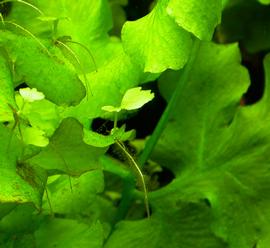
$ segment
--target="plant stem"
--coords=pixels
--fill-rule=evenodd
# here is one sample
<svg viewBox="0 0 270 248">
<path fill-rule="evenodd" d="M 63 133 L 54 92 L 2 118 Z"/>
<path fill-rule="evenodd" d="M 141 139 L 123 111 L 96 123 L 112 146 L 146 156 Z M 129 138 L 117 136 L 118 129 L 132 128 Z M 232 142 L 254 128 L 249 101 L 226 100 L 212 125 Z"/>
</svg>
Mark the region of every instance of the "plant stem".
<svg viewBox="0 0 270 248">
<path fill-rule="evenodd" d="M 191 52 L 189 60 L 183 69 L 178 83 L 176 88 L 167 106 L 154 131 L 146 143 L 145 147 L 143 151 L 138 160 L 139 165 L 142 167 L 148 159 L 150 156 L 163 131 L 171 115 L 171 113 L 175 107 L 180 95 L 188 81 L 190 74 L 191 71 L 193 67 L 195 59 L 196 59 L 198 51 L 200 47 L 200 40 L 196 39 L 194 42 Z"/>
<path fill-rule="evenodd" d="M 116 130 L 117 126 L 118 116 L 118 112 L 115 112 L 114 117 L 114 124 L 113 128 Z"/>
</svg>

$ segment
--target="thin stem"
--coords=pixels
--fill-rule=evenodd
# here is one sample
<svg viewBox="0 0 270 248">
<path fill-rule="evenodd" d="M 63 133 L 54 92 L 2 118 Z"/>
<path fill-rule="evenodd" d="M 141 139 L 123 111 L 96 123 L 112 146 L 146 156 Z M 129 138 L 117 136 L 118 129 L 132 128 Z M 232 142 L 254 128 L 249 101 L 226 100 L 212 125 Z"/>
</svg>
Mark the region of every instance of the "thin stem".
<svg viewBox="0 0 270 248">
<path fill-rule="evenodd" d="M 37 37 L 28 30 L 22 26 L 11 21 L 4 21 L 4 23 L 6 23 L 10 24 L 23 31 L 33 38 L 46 52 L 50 57 L 52 56 L 48 49 L 43 44 Z"/>
<path fill-rule="evenodd" d="M 116 143 L 121 149 L 128 158 L 135 169 L 141 182 L 144 194 L 144 200 L 147 216 L 149 219 L 150 215 L 150 210 L 149 206 L 148 193 L 146 185 L 143 174 L 138 165 L 134 159 L 129 153 L 124 146 L 120 141 L 116 140 Z"/>
<path fill-rule="evenodd" d="M 21 3 L 30 7 L 37 11 L 39 14 L 44 15 L 44 14 L 39 8 L 32 4 L 28 2 L 21 0 L 5 0 L 0 2 L 1 5 L 5 3 L 12 2 L 16 2 Z"/>
<path fill-rule="evenodd" d="M 182 92 L 184 88 L 187 83 L 197 55 L 200 45 L 200 40 L 196 39 L 194 42 L 191 53 L 190 58 L 183 70 L 180 76 L 180 78 L 176 88 L 166 108 L 153 133 L 146 143 L 145 147 L 141 155 L 138 160 L 138 163 L 142 166 L 143 166 L 150 156 L 163 131 L 171 115 L 171 113 L 175 107 L 180 95 Z"/>
<path fill-rule="evenodd" d="M 92 92 L 90 87 L 89 89 L 89 83 L 85 72 L 83 66 L 80 61 L 78 57 L 74 51 L 68 46 L 64 43 L 59 40 L 56 40 L 56 44 L 57 43 L 63 46 L 73 57 L 79 66 L 84 78 L 85 83 L 86 87 L 87 95 L 87 101 L 88 99 L 88 92 L 89 90 L 92 96 L 93 94 Z"/>
<path fill-rule="evenodd" d="M 53 211 L 51 202 L 49 198 L 48 189 L 47 191 L 47 186 L 45 186 L 44 189 L 48 203 L 50 210 L 52 216 L 54 216 L 54 212 Z"/>
<path fill-rule="evenodd" d="M 117 128 L 118 114 L 119 113 L 115 112 L 114 119 L 114 123 L 113 130 L 116 130 Z"/>
<path fill-rule="evenodd" d="M 94 57 L 89 48 L 84 45 L 76 41 L 70 40 L 65 41 L 71 43 L 76 44 L 82 47 L 89 55 L 90 56 L 95 68 L 95 71 L 98 72 L 97 65 L 95 61 Z"/>
</svg>

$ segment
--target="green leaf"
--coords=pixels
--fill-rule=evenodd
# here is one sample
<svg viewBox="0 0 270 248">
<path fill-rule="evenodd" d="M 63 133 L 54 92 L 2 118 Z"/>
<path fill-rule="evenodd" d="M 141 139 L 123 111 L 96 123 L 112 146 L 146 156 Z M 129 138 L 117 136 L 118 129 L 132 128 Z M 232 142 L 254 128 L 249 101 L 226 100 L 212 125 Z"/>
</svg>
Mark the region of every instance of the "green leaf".
<svg viewBox="0 0 270 248">
<path fill-rule="evenodd" d="M 10 130 L 2 125 L 0 125 L 0 138 L 1 142 L 0 151 L 0 186 L 1 190 L 0 195 L 0 203 L 32 203 L 38 208 L 40 207 L 44 186 L 43 186 L 46 179 L 46 175 L 43 170 L 38 167 L 33 167 L 19 160 L 22 152 L 22 147 L 18 140 L 10 131 Z"/>
<path fill-rule="evenodd" d="M 1 53 L 0 54 L 0 122 L 9 121 L 13 119 L 12 111 L 9 105 L 13 106 L 13 107 L 17 106 L 15 104 L 13 86 L 12 78 L 10 70 L 8 63 Z"/>
<path fill-rule="evenodd" d="M 194 0 L 169 0 L 167 10 L 168 14 L 174 18 L 177 24 L 186 30 L 192 33 L 200 39 L 203 40 L 211 40 L 213 35 L 214 30 L 217 25 L 221 20 L 222 0 L 204 0 L 200 1 Z"/>
<path fill-rule="evenodd" d="M 159 156 L 162 160 L 162 164 L 169 167 L 177 173 L 179 173 L 184 169 L 186 164 L 193 167 L 198 168 L 204 165 L 204 159 L 210 160 L 214 155 L 213 150 L 220 146 L 222 138 L 226 138 L 228 136 L 226 127 L 230 122 L 240 104 L 241 97 L 247 89 L 249 82 L 249 78 L 246 70 L 240 66 L 240 55 L 236 44 L 224 46 L 220 46 L 209 43 L 202 43 L 198 56 L 194 63 L 193 71 L 189 78 L 189 82 L 180 95 L 177 106 L 168 127 L 164 131 L 160 141 L 160 146 L 158 146 Z M 168 90 L 174 91 L 180 71 L 174 77 L 164 78 L 160 87 L 167 97 L 171 95 Z M 173 161 L 182 161 L 183 166 L 180 166 Z M 162 145 L 168 138 L 171 145 L 166 144 Z M 186 135 L 181 135 L 181 139 L 179 138 L 180 132 Z M 194 93 L 200 89 L 200 94 Z M 210 146 L 205 150 L 204 145 Z M 173 158 L 170 154 L 174 154 Z"/>
<path fill-rule="evenodd" d="M 256 1 L 245 1 L 241 0 L 235 3 L 234 0 L 223 12 L 221 25 L 217 28 L 216 36 L 219 42 L 222 43 L 240 42 L 246 49 L 250 53 L 255 53 L 266 50 L 270 48 L 270 23 L 269 10 L 267 7 L 260 4 Z"/>
<path fill-rule="evenodd" d="M 50 55 L 43 49 L 37 41 L 32 38 L 16 35 L 10 32 L 1 30 L 0 33 L 0 44 L 4 45 L 7 50 L 11 60 L 15 67 L 15 71 L 20 79 L 27 83 L 31 87 L 37 89 L 45 94 L 46 98 L 58 104 L 77 105 L 85 95 L 85 88 L 75 73 L 65 63 L 62 59 L 56 56 Z M 54 52 L 59 53 L 55 48 Z"/>
<path fill-rule="evenodd" d="M 150 101 L 154 98 L 154 93 L 151 92 L 151 90 L 142 90 L 142 87 L 136 87 L 128 90 L 126 92 L 123 97 L 121 104 L 121 108 L 124 109 L 129 110 L 133 110 L 141 108 L 144 105 Z"/>
<path fill-rule="evenodd" d="M 120 112 L 122 110 L 121 107 L 107 106 L 103 106 L 101 109 L 108 112 Z"/>
<path fill-rule="evenodd" d="M 89 123 L 89 119 L 92 119 L 98 117 L 107 117 L 101 107 L 108 105 L 115 106 L 119 106 L 122 98 L 127 89 L 137 86 L 145 77 L 141 70 L 131 62 L 129 57 L 122 50 L 115 57 L 114 59 L 109 61 L 106 66 L 101 67 L 98 71 L 88 74 L 88 80 L 91 84 L 92 96 L 87 99 L 85 97 L 80 104 L 74 107 L 70 107 L 64 110 L 62 115 L 66 117 L 71 116 L 77 119 L 86 126 L 88 127 Z"/>
<path fill-rule="evenodd" d="M 23 102 L 19 95 L 17 95 L 16 98 L 17 105 L 19 106 L 19 111 L 21 116 L 28 121 L 31 126 L 32 127 L 41 130 L 45 132 L 47 137 L 51 136 L 59 125 L 60 123 L 60 117 L 59 112 L 56 105 L 49 101 L 45 99 L 38 101 L 30 102 L 26 102 L 28 103 Z"/>
<path fill-rule="evenodd" d="M 168 68 L 175 69 L 181 69 L 187 61 L 192 44 L 192 40 L 190 34 L 176 24 L 172 18 L 168 16 L 166 9 L 168 0 L 161 0 L 149 14 L 138 20 L 130 22 L 131 21 L 125 23 L 122 30 L 122 38 L 125 51 L 127 52 L 136 63 L 142 66 L 145 72 L 160 73 Z"/>
<path fill-rule="evenodd" d="M 266 5 L 270 4 L 270 1 L 268 0 L 259 0 L 260 3 Z"/>
<path fill-rule="evenodd" d="M 127 90 L 122 99 L 120 107 L 107 106 L 103 106 L 102 109 L 103 110 L 109 112 L 119 112 L 122 110 L 133 110 L 141 108 L 141 107 L 154 98 L 154 94 L 150 92 L 152 91 L 150 90 L 142 90 L 142 87 L 136 87 Z"/>
<path fill-rule="evenodd" d="M 99 216 L 99 206 L 97 200 L 97 193 L 101 193 L 104 188 L 104 183 L 103 174 L 101 170 L 98 170 L 85 173 L 78 178 L 69 178 L 65 175 L 62 175 L 52 182 L 48 184 L 48 190 L 49 196 L 48 198 L 44 195 L 43 209 L 49 213 L 51 211 L 50 207 L 48 203 L 49 198 L 52 210 L 55 214 L 64 215 L 68 218 L 79 219 L 85 219 L 89 223 L 93 221 L 96 221 Z"/>
<path fill-rule="evenodd" d="M 125 127 L 124 125 L 121 127 L 113 130 L 114 132 L 109 135 L 103 135 L 96 132 L 91 131 L 84 129 L 84 139 L 85 143 L 91 145 L 99 147 L 107 147 L 115 143 L 115 139 L 122 141 L 132 140 L 136 135 L 136 131 L 134 129 L 127 131 L 125 131 Z"/>
<path fill-rule="evenodd" d="M 239 51 L 235 45 L 221 46 L 210 44 L 203 44 L 196 60 L 196 65 L 187 85 L 181 94 L 175 110 L 157 146 L 153 159 L 173 170 L 177 177 L 169 186 L 152 194 L 152 204 L 163 203 L 162 208 L 168 208 L 175 198 L 185 202 L 193 202 L 204 198 L 211 207 L 211 211 L 214 215 L 212 226 L 218 236 L 223 238 L 231 248 L 247 248 L 266 243 L 269 236 L 269 223 L 270 217 L 268 212 L 270 201 L 268 193 L 270 189 L 269 184 L 270 177 L 269 170 L 270 129 L 269 124 L 269 89 L 270 55 L 265 58 L 266 85 L 264 95 L 258 103 L 248 106 L 241 107 L 239 103 L 242 96 L 246 91 L 249 83 L 247 72 L 240 65 Z M 196 94 L 197 90 L 200 89 L 200 94 Z"/>
<path fill-rule="evenodd" d="M 39 154 L 28 160 L 33 165 L 37 165 L 47 170 L 51 173 L 64 173 L 77 176 L 87 171 L 99 169 L 98 158 L 105 152 L 105 148 L 99 148 L 85 144 L 83 141 L 83 128 L 81 124 L 76 120 L 72 118 L 64 119 L 52 137 L 51 137 L 49 145 L 42 150 Z"/>
<path fill-rule="evenodd" d="M 86 224 L 79 222 L 75 220 L 65 219 L 58 219 L 54 218 L 50 219 L 41 226 L 40 229 L 35 232 L 36 243 L 36 247 L 45 248 L 60 248 L 65 247 L 67 248 L 82 247 L 101 248 L 103 241 L 103 234 L 102 225 L 98 222 L 90 226 Z"/>
<path fill-rule="evenodd" d="M 45 137 L 45 132 L 37 128 L 25 126 L 21 127 L 22 138 L 25 144 L 31 144 L 36 146 L 43 147 L 47 146 L 49 143 L 49 141 L 47 137 Z"/>
<path fill-rule="evenodd" d="M 93 58 L 90 57 L 88 52 L 80 45 L 69 42 L 66 43 L 76 54 L 80 61 L 85 72 L 90 72 L 95 70 L 95 64 L 99 67 L 114 57 L 118 50 L 118 42 L 111 41 L 107 33 L 112 27 L 112 17 L 110 8 L 107 0 L 94 1 L 84 0 L 80 1 L 80 4 L 74 4 L 73 0 L 61 1 L 42 1 L 34 0 L 30 2 L 44 12 L 46 16 L 40 16 L 30 8 L 21 4 L 13 4 L 11 12 L 8 16 L 8 20 L 12 20 L 19 24 L 41 37 L 51 38 L 52 41 L 59 37 L 70 36 L 72 41 L 78 42 L 87 48 L 91 53 Z M 52 25 L 56 24 L 54 32 L 52 30 Z M 61 47 L 66 52 L 65 48 Z"/>
<path fill-rule="evenodd" d="M 20 94 L 25 101 L 30 102 L 31 102 L 44 99 L 45 97 L 43 93 L 42 92 L 38 92 L 37 89 L 33 88 L 34 89 L 26 88 L 20 88 L 19 91 Z"/>
<path fill-rule="evenodd" d="M 183 204 L 179 202 L 174 207 L 163 212 L 158 212 L 152 215 L 150 219 L 135 221 L 124 221 L 117 224 L 116 229 L 112 234 L 106 243 L 105 248 L 113 248 L 119 247 L 119 244 L 124 247 L 159 248 L 165 247 L 172 248 L 188 248 L 192 247 L 197 248 L 223 248 L 227 247 L 224 242 L 213 234 L 210 227 L 212 218 L 210 210 L 202 203 L 198 204 L 190 203 L 192 204 Z"/>
</svg>

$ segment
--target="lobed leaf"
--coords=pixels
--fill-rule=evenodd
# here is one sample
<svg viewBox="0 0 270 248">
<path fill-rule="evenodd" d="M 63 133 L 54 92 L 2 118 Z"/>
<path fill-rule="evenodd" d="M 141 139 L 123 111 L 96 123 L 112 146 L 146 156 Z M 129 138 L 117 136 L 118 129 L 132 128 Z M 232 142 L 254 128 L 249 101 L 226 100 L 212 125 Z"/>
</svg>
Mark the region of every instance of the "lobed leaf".
<svg viewBox="0 0 270 248">
<path fill-rule="evenodd" d="M 105 153 L 105 149 L 92 146 L 88 145 L 83 142 L 83 128 L 81 124 L 75 119 L 71 118 L 67 118 L 62 121 L 60 125 L 51 138 L 48 146 L 44 148 L 41 152 L 32 158 L 29 159 L 29 163 L 33 165 L 37 165 L 47 170 L 52 174 L 56 173 L 64 173 L 76 176 L 80 175 L 85 172 L 92 170 L 99 169 L 100 167 L 98 163 L 99 156 Z"/>
</svg>

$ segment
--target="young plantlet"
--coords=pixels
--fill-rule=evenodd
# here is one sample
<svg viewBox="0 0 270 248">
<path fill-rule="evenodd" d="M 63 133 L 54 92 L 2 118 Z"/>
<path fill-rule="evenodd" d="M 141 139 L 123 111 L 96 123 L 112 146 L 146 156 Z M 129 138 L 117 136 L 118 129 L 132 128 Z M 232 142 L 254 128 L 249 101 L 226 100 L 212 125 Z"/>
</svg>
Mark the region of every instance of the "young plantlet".
<svg viewBox="0 0 270 248">
<path fill-rule="evenodd" d="M 150 90 L 144 90 L 143 91 L 141 87 L 137 87 L 127 90 L 122 99 L 120 106 L 117 107 L 109 105 L 110 106 L 104 106 L 101 108 L 105 111 L 114 113 L 114 127 L 111 131 L 112 136 L 117 129 L 117 125 L 118 113 L 123 110 L 133 110 L 137 109 L 141 107 L 145 104 L 150 101 L 154 98 L 154 94 L 153 92 L 152 94 Z M 145 181 L 144 176 L 139 166 L 136 162 L 135 160 L 125 147 L 123 143 L 115 137 L 115 143 L 119 147 L 129 160 L 130 164 L 134 169 L 136 171 L 136 175 L 138 180 L 142 186 L 144 194 L 144 200 L 147 216 L 149 219 L 150 215 L 150 210 L 149 206 L 148 193 Z"/>
</svg>

